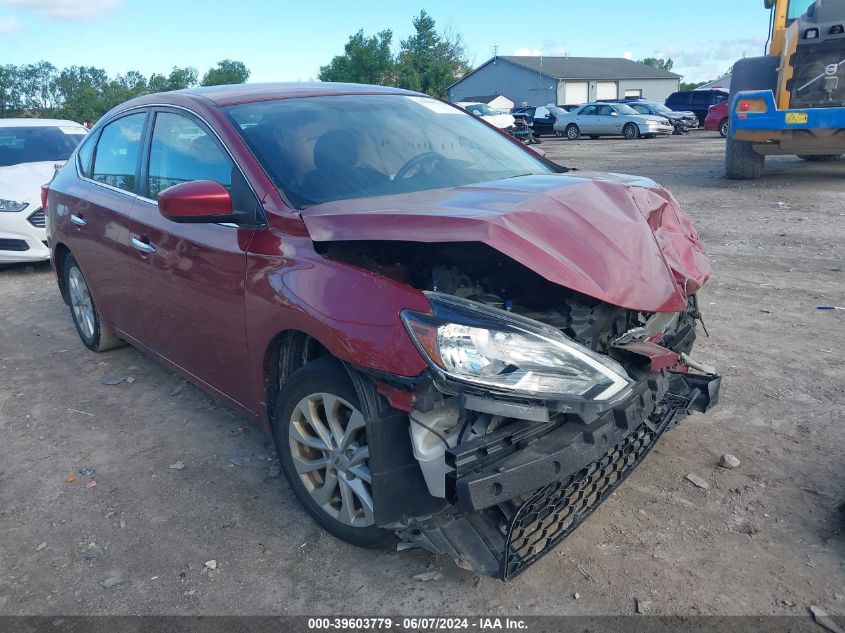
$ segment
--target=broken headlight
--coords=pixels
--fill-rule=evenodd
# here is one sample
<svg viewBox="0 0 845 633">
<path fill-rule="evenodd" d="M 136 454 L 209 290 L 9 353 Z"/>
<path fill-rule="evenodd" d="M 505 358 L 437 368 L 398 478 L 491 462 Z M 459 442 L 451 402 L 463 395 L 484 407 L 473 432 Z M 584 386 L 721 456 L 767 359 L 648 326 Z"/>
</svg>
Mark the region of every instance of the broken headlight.
<svg viewBox="0 0 845 633">
<path fill-rule="evenodd" d="M 24 210 L 28 205 L 28 203 L 14 201 L 12 200 L 0 199 L 0 212 L 19 212 Z"/>
<path fill-rule="evenodd" d="M 457 297 L 435 293 L 426 293 L 433 312 L 426 314 L 406 310 L 402 312 L 403 321 L 417 347 L 438 375 L 449 380 L 515 394 L 554 399 L 605 402 L 616 399 L 627 391 L 631 382 L 621 365 L 578 344 L 556 329 L 533 320 Z"/>
</svg>

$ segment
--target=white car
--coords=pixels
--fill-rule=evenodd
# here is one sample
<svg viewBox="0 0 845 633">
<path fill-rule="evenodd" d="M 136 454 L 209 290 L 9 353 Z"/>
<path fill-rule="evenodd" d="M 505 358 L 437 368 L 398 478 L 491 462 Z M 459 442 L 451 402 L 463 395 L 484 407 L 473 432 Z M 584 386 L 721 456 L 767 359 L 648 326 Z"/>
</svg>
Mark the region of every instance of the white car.
<svg viewBox="0 0 845 633">
<path fill-rule="evenodd" d="M 64 163 L 89 131 L 77 122 L 63 120 L 36 119 L 0 119 L 0 264 L 48 260 L 51 255 L 46 243 L 46 218 L 41 206 L 41 186 L 52 179 L 56 165 Z"/>
<path fill-rule="evenodd" d="M 483 119 L 492 125 L 502 130 L 509 130 L 513 128 L 515 124 L 515 120 L 512 115 L 495 110 L 486 104 L 473 102 L 459 102 L 454 104 Z"/>
</svg>

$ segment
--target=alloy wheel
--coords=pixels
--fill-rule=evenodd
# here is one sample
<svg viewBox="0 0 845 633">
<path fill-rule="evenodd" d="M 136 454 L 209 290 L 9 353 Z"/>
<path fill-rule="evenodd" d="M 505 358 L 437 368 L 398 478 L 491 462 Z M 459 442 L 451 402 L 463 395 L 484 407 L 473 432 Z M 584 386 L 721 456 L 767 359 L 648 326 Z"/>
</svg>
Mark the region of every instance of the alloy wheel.
<svg viewBox="0 0 845 633">
<path fill-rule="evenodd" d="M 314 393 L 302 399 L 293 410 L 289 426 L 289 446 L 294 467 L 307 492 L 324 512 L 341 523 L 354 527 L 367 527 L 375 524 L 365 420 L 363 414 L 344 399 L 328 393 Z"/>
<path fill-rule="evenodd" d="M 79 327 L 85 338 L 89 339 L 93 338 L 95 331 L 95 317 L 94 308 L 90 293 L 84 278 L 78 267 L 74 266 L 69 272 L 68 277 L 68 287 L 73 315 Z"/>
</svg>

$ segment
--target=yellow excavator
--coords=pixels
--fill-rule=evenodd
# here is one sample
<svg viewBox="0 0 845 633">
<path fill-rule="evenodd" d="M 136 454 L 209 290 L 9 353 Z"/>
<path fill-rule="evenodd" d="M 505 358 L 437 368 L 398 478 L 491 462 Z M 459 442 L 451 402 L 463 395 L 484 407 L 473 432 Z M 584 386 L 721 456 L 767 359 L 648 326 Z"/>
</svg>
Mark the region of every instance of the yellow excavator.
<svg viewBox="0 0 845 633">
<path fill-rule="evenodd" d="M 733 179 L 755 179 L 763 174 L 766 155 L 795 155 L 810 161 L 835 160 L 845 153 L 845 0 L 764 0 L 765 7 L 770 10 L 770 36 L 767 56 L 741 59 L 733 67 L 730 100 L 730 121 L 726 147 L 726 177 Z"/>
</svg>

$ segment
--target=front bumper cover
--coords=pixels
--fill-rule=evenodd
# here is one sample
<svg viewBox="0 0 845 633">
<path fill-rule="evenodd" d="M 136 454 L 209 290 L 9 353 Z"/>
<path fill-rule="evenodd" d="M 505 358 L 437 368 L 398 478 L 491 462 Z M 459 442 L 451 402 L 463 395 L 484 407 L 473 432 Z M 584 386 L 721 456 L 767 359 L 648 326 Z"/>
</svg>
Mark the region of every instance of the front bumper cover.
<svg viewBox="0 0 845 633">
<path fill-rule="evenodd" d="M 452 556 L 459 566 L 506 580 L 520 573 L 554 548 L 578 527 L 642 461 L 662 434 L 679 423 L 691 411 L 705 411 L 717 403 L 721 380 L 720 376 L 670 372 L 661 392 L 646 384 L 623 404 L 603 413 L 587 424 L 572 420 L 559 425 L 547 434 L 530 430 L 546 423 L 534 422 L 522 428 L 521 435 L 509 439 L 497 436 L 478 446 L 464 446 L 447 454 L 456 471 L 447 482 L 447 494 L 455 506 L 425 520 L 416 520 L 399 534 L 431 551 Z M 659 402 L 654 402 L 654 393 L 661 393 Z"/>
</svg>

